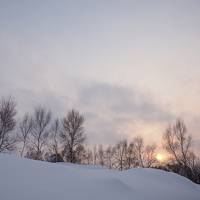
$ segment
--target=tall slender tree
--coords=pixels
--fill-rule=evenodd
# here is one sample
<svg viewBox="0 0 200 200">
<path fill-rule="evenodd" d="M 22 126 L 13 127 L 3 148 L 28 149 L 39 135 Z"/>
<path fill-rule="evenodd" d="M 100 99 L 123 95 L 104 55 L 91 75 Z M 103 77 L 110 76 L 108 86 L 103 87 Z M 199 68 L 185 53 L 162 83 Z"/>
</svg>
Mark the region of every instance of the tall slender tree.
<svg viewBox="0 0 200 200">
<path fill-rule="evenodd" d="M 164 147 L 171 156 L 173 161 L 179 164 L 180 165 L 188 166 L 190 161 L 190 157 L 192 141 L 192 137 L 191 136 L 187 134 L 187 129 L 183 121 L 184 120 L 178 119 L 175 124 L 171 126 L 172 125 L 169 126 L 163 136 L 164 146 Z"/>
<path fill-rule="evenodd" d="M 83 144 L 86 138 L 85 134 L 84 133 L 84 126 L 83 128 L 84 119 L 83 115 L 82 115 L 77 111 L 73 109 L 72 110 L 68 112 L 67 116 L 63 118 L 62 122 L 63 128 L 60 134 L 60 136 L 64 145 L 64 153 L 67 161 L 74 163 L 77 162 L 77 155 L 76 153 L 79 147 L 79 146 Z"/>
<path fill-rule="evenodd" d="M 23 156 L 24 152 L 25 149 L 29 141 L 27 140 L 29 140 L 29 136 L 33 128 L 33 119 L 28 115 L 30 114 L 25 114 L 25 115 L 19 125 L 19 131 L 17 135 L 18 139 L 18 141 L 22 143 L 22 148 L 20 153 L 21 157 Z"/>
<path fill-rule="evenodd" d="M 16 141 L 13 130 L 14 130 L 16 123 L 15 117 L 16 113 L 16 104 L 14 100 L 11 97 L 7 99 L 2 98 L 0 101 L 0 152 L 10 151 L 14 149 Z"/>
<path fill-rule="evenodd" d="M 35 159 L 42 159 L 43 150 L 45 143 L 46 145 L 48 134 L 49 136 L 49 126 L 51 119 L 51 112 L 41 107 L 36 107 L 32 118 L 33 120 L 33 127 L 31 131 L 31 135 L 32 137 L 31 142 L 32 144 L 30 148 L 31 153 L 30 153 L 28 157 L 32 157 Z"/>
</svg>

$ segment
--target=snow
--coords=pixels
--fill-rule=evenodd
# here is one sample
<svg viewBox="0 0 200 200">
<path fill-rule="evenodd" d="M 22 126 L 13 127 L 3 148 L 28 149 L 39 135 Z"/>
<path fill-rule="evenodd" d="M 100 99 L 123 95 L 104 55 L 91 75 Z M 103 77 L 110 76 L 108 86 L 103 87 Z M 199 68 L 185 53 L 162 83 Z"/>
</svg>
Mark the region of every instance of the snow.
<svg viewBox="0 0 200 200">
<path fill-rule="evenodd" d="M 0 154 L 0 199 L 5 200 L 83 200 L 153 200 L 157 199 L 162 200 L 200 200 L 200 186 L 192 182 L 185 178 L 175 174 L 159 170 L 138 168 L 121 172 L 114 170 L 109 170 L 101 167 L 87 166 L 68 164 L 56 164 L 19 158 L 10 155 Z"/>
</svg>

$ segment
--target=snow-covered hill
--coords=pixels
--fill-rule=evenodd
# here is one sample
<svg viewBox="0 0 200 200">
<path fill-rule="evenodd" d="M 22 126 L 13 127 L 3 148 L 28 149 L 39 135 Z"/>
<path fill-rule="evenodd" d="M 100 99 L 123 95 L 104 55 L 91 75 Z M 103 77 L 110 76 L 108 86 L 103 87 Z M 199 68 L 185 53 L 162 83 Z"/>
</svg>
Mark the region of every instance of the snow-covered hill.
<svg viewBox="0 0 200 200">
<path fill-rule="evenodd" d="M 0 200 L 135 200 L 196 200 L 200 200 L 200 186 L 195 184 L 184 178 L 175 174 L 153 169 L 133 169 L 122 172 L 111 170 L 96 168 L 92 166 L 70 165 L 55 164 L 18 158 L 8 155 L 0 154 Z"/>
</svg>

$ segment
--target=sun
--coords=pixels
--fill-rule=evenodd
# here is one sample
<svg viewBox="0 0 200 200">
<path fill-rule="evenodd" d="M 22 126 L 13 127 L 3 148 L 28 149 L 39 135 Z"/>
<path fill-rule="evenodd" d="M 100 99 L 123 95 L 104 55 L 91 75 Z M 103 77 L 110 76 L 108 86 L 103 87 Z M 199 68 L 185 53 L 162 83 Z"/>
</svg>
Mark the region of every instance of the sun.
<svg viewBox="0 0 200 200">
<path fill-rule="evenodd" d="M 156 155 L 156 159 L 160 162 L 162 162 L 166 159 L 164 154 L 158 153 Z"/>
</svg>

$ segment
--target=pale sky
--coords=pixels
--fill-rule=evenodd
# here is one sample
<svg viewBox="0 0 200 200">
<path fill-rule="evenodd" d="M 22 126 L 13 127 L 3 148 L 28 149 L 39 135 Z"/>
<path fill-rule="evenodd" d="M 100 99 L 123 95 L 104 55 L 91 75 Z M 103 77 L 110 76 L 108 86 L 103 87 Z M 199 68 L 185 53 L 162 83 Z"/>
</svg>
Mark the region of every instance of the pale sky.
<svg viewBox="0 0 200 200">
<path fill-rule="evenodd" d="M 146 141 L 156 142 L 160 143 L 163 132 L 168 124 L 172 122 L 178 117 L 182 117 L 185 121 L 189 132 L 193 135 L 196 147 L 200 145 L 200 23 L 200 1 L 189 0 L 143 1 L 124 0 L 118 1 L 101 0 L 85 1 L 40 1 L 0 0 L 0 96 L 6 96 L 11 95 L 15 97 L 18 103 L 19 114 L 30 111 L 37 105 L 43 105 L 55 112 L 56 116 L 62 117 L 70 108 L 75 108 L 85 115 L 86 121 L 86 132 L 88 136 L 88 143 L 100 143 L 109 144 L 124 138 L 132 138 L 138 135 L 144 136 Z"/>
</svg>

